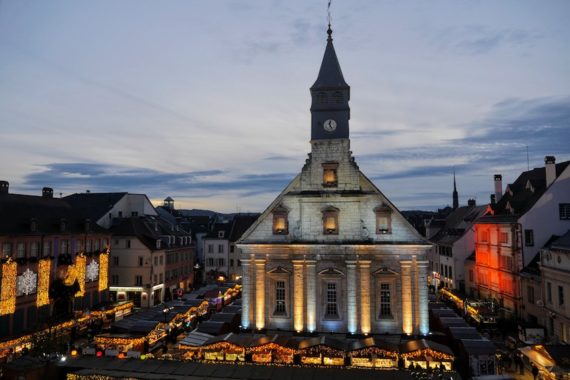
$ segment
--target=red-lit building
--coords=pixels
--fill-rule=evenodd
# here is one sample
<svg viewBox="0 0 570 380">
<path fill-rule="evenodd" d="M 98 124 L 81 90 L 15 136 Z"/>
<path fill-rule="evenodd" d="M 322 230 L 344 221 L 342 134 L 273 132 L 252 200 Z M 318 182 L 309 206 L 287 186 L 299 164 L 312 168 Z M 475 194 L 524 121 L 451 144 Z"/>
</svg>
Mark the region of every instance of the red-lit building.
<svg viewBox="0 0 570 380">
<path fill-rule="evenodd" d="M 522 269 L 529 264 L 550 237 L 554 234 L 562 234 L 570 228 L 570 160 L 556 165 L 554 157 L 548 155 L 545 159 L 545 167 L 533 169 L 522 173 L 513 184 L 508 184 L 503 194 L 502 187 L 502 176 L 495 174 L 495 203 L 490 206 L 489 214 L 479 219 L 475 225 L 475 267 L 465 266 L 469 277 L 474 279 L 468 291 L 474 296 L 496 302 L 507 318 L 520 316 L 522 303 L 520 279 L 519 275 Z"/>
</svg>

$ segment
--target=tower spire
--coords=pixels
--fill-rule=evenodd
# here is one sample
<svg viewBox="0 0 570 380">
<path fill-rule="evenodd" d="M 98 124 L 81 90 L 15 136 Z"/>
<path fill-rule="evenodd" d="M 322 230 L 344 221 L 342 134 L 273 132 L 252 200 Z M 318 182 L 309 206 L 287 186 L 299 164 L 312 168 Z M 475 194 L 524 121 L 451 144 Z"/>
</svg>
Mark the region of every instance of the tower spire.
<svg viewBox="0 0 570 380">
<path fill-rule="evenodd" d="M 453 210 L 457 209 L 459 207 L 458 194 L 456 184 L 455 167 L 453 170 Z"/>
</svg>

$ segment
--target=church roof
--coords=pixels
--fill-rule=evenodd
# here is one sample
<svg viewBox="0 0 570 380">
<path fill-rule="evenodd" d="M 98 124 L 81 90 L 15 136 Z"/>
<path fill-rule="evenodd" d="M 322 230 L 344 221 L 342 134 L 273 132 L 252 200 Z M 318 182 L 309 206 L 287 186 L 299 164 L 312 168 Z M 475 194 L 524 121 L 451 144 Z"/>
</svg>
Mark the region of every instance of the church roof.
<svg viewBox="0 0 570 380">
<path fill-rule="evenodd" d="M 332 30 L 329 28 L 327 32 L 329 35 L 326 48 L 317 79 L 311 88 L 311 89 L 348 87 L 348 85 L 345 81 L 342 72 L 332 41 Z"/>
</svg>

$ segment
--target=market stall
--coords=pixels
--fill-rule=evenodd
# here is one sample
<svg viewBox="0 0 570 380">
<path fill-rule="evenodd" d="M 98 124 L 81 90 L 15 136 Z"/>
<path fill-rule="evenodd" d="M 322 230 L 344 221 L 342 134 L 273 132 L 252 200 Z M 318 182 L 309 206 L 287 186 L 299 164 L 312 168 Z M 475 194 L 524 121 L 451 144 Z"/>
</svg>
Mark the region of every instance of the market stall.
<svg viewBox="0 0 570 380">
<path fill-rule="evenodd" d="M 328 336 L 322 336 L 320 337 L 310 338 L 299 342 L 297 353 L 299 355 L 301 364 L 313 365 L 341 366 L 345 364 L 345 359 L 346 355 L 344 343 Z"/>
<path fill-rule="evenodd" d="M 454 357 L 453 352 L 447 346 L 423 339 L 418 340 L 411 340 L 401 344 L 399 348 L 400 356 L 404 361 L 404 365 L 407 369 L 412 365 L 416 367 L 420 367 L 424 369 L 431 368 L 437 369 L 442 368 L 447 370 L 451 370 L 452 364 Z"/>
<path fill-rule="evenodd" d="M 266 336 L 253 340 L 248 348 L 247 347 L 246 353 L 251 355 L 251 360 L 255 363 L 271 363 L 292 364 L 294 360 L 294 356 L 296 351 L 293 347 L 289 345 L 289 338 L 284 336 L 275 335 L 271 336 Z"/>
<path fill-rule="evenodd" d="M 120 334 L 106 333 L 95 336 L 95 342 L 96 346 L 101 350 L 108 352 L 116 351 L 118 355 L 118 353 L 125 353 L 132 350 L 136 351 L 143 352 L 146 338 L 144 336 L 140 336 L 136 337 L 129 334 Z"/>
<path fill-rule="evenodd" d="M 560 379 L 566 380 L 570 379 L 570 346 L 566 345 L 534 345 L 517 349 L 523 356 L 523 360 L 528 368 L 533 364 L 538 368 L 543 379 L 553 380 Z"/>
<path fill-rule="evenodd" d="M 350 344 L 348 355 L 352 366 L 359 367 L 388 368 L 397 368 L 398 362 L 398 346 L 371 337 L 369 338 L 363 339 Z"/>
<path fill-rule="evenodd" d="M 212 338 L 205 342 L 202 346 L 196 347 L 186 346 L 185 349 L 192 353 L 184 357 L 192 356 L 190 357 L 197 360 L 217 361 L 245 362 L 245 349 L 250 339 L 230 333 L 228 334 Z"/>
</svg>

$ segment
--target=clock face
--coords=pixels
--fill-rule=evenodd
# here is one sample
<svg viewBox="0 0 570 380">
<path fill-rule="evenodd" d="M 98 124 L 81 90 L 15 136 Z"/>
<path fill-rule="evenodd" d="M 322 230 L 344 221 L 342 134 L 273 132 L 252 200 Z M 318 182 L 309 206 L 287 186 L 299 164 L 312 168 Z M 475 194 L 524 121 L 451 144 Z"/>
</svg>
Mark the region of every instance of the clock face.
<svg viewBox="0 0 570 380">
<path fill-rule="evenodd" d="M 336 130 L 337 125 L 336 121 L 332 119 L 328 119 L 323 123 L 323 127 L 325 131 L 330 132 L 332 132 Z"/>
</svg>

